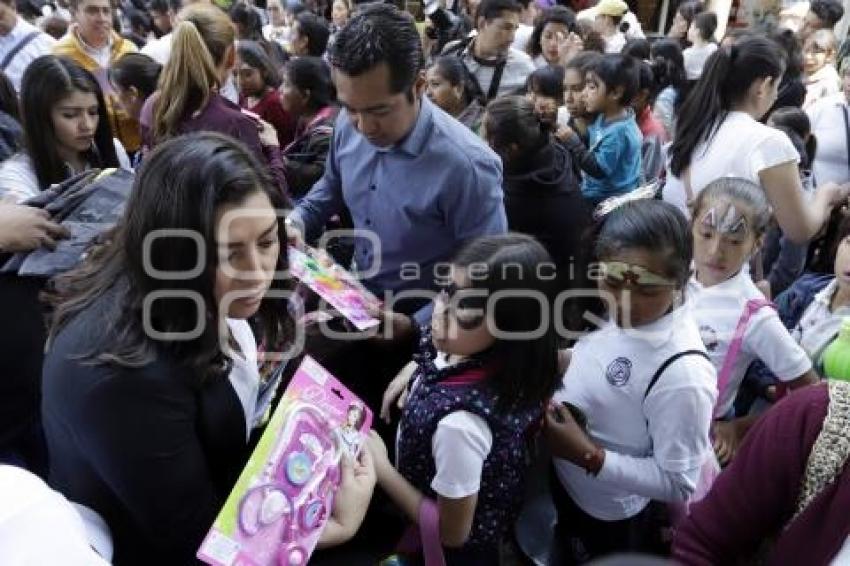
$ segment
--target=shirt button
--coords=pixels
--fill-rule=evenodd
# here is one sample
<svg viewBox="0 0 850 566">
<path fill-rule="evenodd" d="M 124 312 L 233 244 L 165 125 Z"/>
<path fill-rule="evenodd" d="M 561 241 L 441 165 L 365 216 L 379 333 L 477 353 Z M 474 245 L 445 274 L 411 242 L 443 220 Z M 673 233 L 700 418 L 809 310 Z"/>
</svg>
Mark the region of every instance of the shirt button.
<svg viewBox="0 0 850 566">
<path fill-rule="evenodd" d="M 371 185 L 370 188 L 371 191 L 376 191 L 376 187 L 375 185 Z"/>
<path fill-rule="evenodd" d="M 369 226 L 372 224 L 370 219 L 366 219 L 365 223 L 368 227 Z"/>
</svg>

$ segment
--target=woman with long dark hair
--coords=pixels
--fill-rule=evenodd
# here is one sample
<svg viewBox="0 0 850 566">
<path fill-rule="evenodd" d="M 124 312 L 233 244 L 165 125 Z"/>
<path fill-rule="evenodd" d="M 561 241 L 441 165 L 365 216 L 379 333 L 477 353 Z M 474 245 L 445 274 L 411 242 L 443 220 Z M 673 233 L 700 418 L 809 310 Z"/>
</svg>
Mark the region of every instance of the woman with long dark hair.
<svg viewBox="0 0 850 566">
<path fill-rule="evenodd" d="M 294 323 L 288 309 L 289 280 L 280 276 L 287 268 L 285 225 L 279 210 L 282 197 L 251 152 L 242 145 L 220 134 L 199 133 L 168 141 L 151 153 L 138 174 L 125 214 L 107 245 L 89 255 L 83 265 L 55 281 L 54 310 L 43 374 L 42 412 L 50 459 L 50 484 L 71 500 L 91 508 L 105 520 L 113 533 L 115 564 L 186 564 L 194 562 L 195 553 L 250 455 L 249 436 L 263 424 L 281 381 L 281 371 L 258 372 L 259 351 L 285 354 L 293 341 Z"/>
<path fill-rule="evenodd" d="M 105 102 L 100 86 L 93 75 L 69 59 L 46 54 L 32 62 L 22 78 L 21 97 L 21 120 L 24 131 L 24 150 L 0 164 L 0 199 L 21 202 L 38 194 L 52 184 L 59 183 L 88 168 L 129 167 L 130 163 L 120 143 L 113 138 Z"/>
<path fill-rule="evenodd" d="M 669 151 L 670 158 L 667 183 L 664 189 L 664 198 L 686 211 L 687 206 L 706 185 L 721 176 L 737 176 L 758 184 L 765 190 L 779 225 L 791 241 L 802 243 L 812 237 L 823 225 L 832 209 L 847 198 L 847 187 L 830 184 L 820 187 L 811 202 L 804 204 L 798 167 L 799 155 L 786 135 L 758 122 L 774 104 L 784 69 L 783 57 L 779 48 L 773 41 L 762 37 L 746 37 L 731 46 L 719 49 L 709 59 L 703 74 L 682 106 L 679 115 L 674 140 Z"/>
</svg>

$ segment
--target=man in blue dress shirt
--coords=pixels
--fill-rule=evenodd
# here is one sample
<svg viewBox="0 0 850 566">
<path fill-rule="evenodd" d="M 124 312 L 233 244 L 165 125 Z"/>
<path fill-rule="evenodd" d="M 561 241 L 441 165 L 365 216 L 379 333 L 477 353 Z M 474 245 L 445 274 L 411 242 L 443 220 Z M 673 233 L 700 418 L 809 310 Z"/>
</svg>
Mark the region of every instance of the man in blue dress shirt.
<svg viewBox="0 0 850 566">
<path fill-rule="evenodd" d="M 445 277 L 446 273 L 438 264 L 448 263 L 464 242 L 482 235 L 504 233 L 507 229 L 502 190 L 502 165 L 497 155 L 478 137 L 423 96 L 425 85 L 421 42 L 411 17 L 388 4 L 367 5 L 339 32 L 328 54 L 341 108 L 323 175 L 290 216 L 290 222 L 311 240 L 318 236 L 329 218 L 347 206 L 356 230 L 371 231 L 375 239 L 356 238 L 353 263 L 358 271 L 366 274 L 364 284 L 385 299 L 393 299 L 384 293 L 412 292 L 435 289 L 435 275 Z M 384 301 L 397 311 L 410 314 L 429 302 L 421 294 L 417 301 Z M 394 317 L 393 326 L 402 334 L 410 327 L 406 317 Z"/>
</svg>

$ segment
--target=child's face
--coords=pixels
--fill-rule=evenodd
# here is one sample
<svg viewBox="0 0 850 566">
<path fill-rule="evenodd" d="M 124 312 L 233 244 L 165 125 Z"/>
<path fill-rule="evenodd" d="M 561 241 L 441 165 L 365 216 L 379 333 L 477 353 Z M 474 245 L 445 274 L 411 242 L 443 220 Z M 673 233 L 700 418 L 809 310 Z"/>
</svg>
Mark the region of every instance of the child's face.
<svg viewBox="0 0 850 566">
<path fill-rule="evenodd" d="M 471 283 L 465 269 L 453 265 L 450 272 L 450 281 L 436 298 L 431 324 L 433 344 L 439 350 L 449 354 L 468 356 L 481 352 L 489 348 L 495 341 L 488 328 L 486 313 L 487 295 L 485 290 L 471 289 Z"/>
<path fill-rule="evenodd" d="M 850 235 L 846 235 L 840 242 L 836 250 L 834 265 L 834 273 L 839 287 L 845 289 L 850 289 Z"/>
<path fill-rule="evenodd" d="M 603 112 L 612 102 L 617 103 L 613 93 L 609 93 L 603 81 L 594 72 L 588 72 L 586 76 L 584 95 L 585 108 L 588 113 L 592 113 Z"/>
<path fill-rule="evenodd" d="M 805 42 L 803 48 L 803 54 L 804 70 L 807 75 L 811 75 L 819 71 L 829 63 L 833 62 L 835 55 L 833 49 L 820 45 L 818 41 L 809 38 Z"/>
<path fill-rule="evenodd" d="M 710 286 L 724 282 L 738 273 L 754 252 L 761 241 L 753 229 L 752 212 L 739 203 L 725 198 L 715 200 L 706 202 L 694 217 L 692 228 L 694 263 L 700 281 L 703 285 Z"/>
<path fill-rule="evenodd" d="M 262 93 L 265 89 L 265 84 L 259 70 L 244 63 L 240 63 L 237 68 L 237 80 L 240 93 L 245 96 L 255 96 Z"/>
<path fill-rule="evenodd" d="M 566 70 L 564 80 L 564 103 L 570 116 L 578 118 L 585 116 L 587 112 L 586 109 L 584 96 L 585 84 L 585 79 L 582 73 L 578 69 L 571 68 Z"/>
<path fill-rule="evenodd" d="M 601 259 L 602 264 L 620 269 L 612 270 L 599 280 L 598 286 L 604 303 L 613 311 L 609 313 L 620 328 L 636 328 L 653 322 L 664 316 L 671 308 L 678 295 L 678 289 L 676 283 L 666 275 L 670 269 L 667 263 L 669 258 L 656 250 L 638 249 L 624 249 Z"/>
<path fill-rule="evenodd" d="M 532 92 L 527 95 L 529 99 L 534 105 L 534 109 L 535 113 L 541 120 L 544 124 L 554 125 L 557 120 L 558 108 L 558 101 L 554 98 L 541 95 Z"/>
</svg>

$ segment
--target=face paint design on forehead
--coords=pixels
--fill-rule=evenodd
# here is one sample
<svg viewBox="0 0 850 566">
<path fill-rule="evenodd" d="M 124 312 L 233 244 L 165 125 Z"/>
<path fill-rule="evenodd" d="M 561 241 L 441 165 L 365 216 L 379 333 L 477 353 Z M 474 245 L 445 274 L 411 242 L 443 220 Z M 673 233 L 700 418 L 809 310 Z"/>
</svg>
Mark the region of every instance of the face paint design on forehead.
<svg viewBox="0 0 850 566">
<path fill-rule="evenodd" d="M 748 232 L 748 223 L 746 217 L 741 213 L 737 209 L 733 203 L 727 203 L 724 211 L 723 204 L 715 204 L 704 214 L 700 220 L 700 224 L 704 227 L 715 230 L 722 235 L 745 236 Z"/>
</svg>

